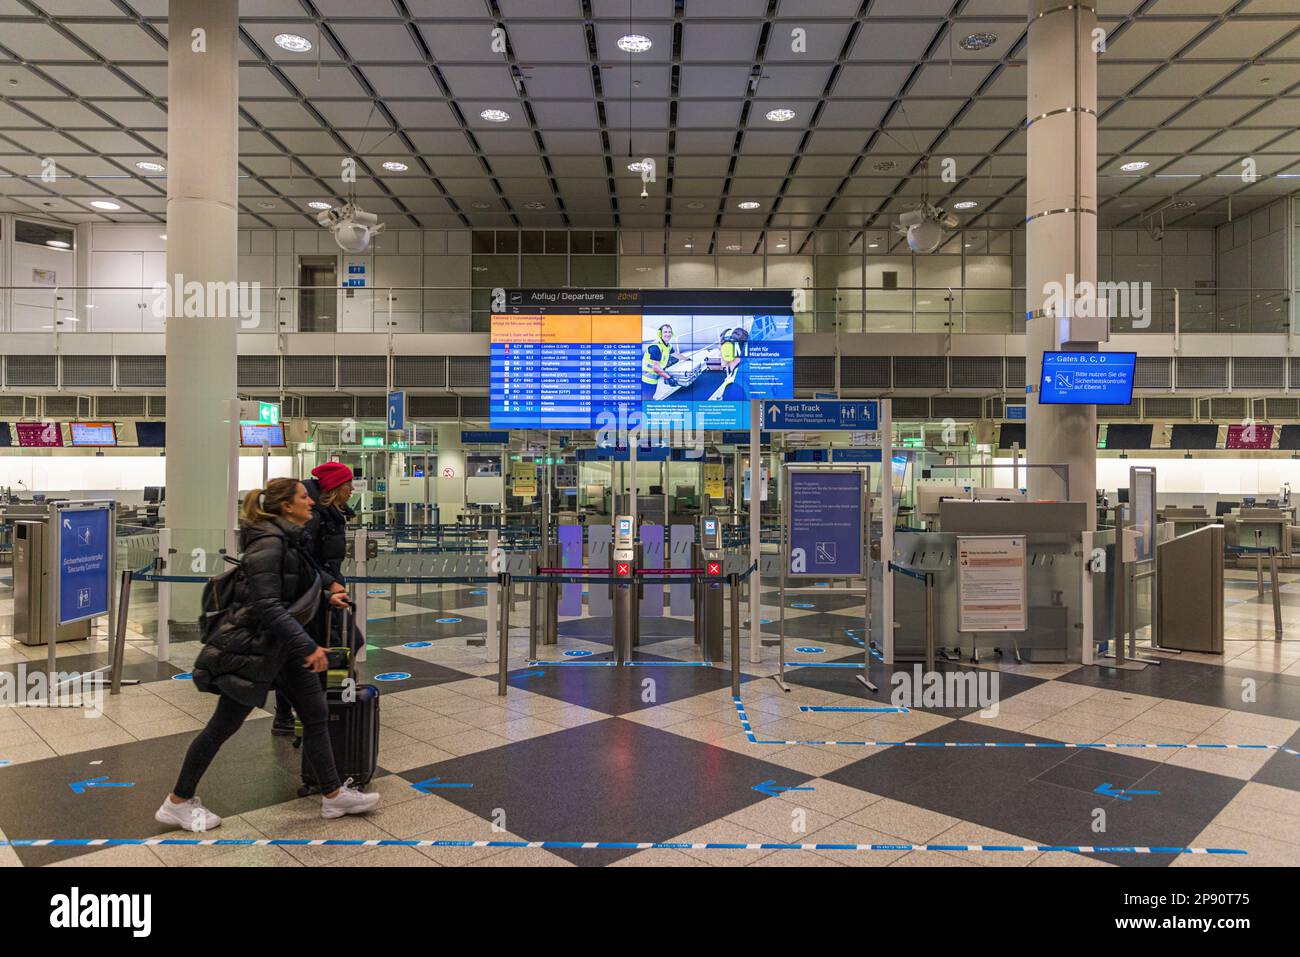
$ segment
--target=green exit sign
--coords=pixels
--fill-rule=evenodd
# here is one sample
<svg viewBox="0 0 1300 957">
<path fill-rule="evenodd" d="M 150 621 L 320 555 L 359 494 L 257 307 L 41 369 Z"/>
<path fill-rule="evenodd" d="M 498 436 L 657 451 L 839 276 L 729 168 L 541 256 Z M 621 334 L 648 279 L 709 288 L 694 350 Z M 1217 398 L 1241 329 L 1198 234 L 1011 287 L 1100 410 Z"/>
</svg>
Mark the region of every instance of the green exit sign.
<svg viewBox="0 0 1300 957">
<path fill-rule="evenodd" d="M 280 420 L 281 408 L 279 403 L 259 402 L 259 413 L 258 420 L 259 424 L 274 425 L 279 424 Z"/>
<path fill-rule="evenodd" d="M 395 441 L 390 444 L 389 448 L 396 451 L 407 450 L 410 446 L 408 441 Z"/>
<path fill-rule="evenodd" d="M 364 447 L 371 448 L 381 448 L 385 445 L 383 436 L 363 436 L 361 445 Z"/>
</svg>

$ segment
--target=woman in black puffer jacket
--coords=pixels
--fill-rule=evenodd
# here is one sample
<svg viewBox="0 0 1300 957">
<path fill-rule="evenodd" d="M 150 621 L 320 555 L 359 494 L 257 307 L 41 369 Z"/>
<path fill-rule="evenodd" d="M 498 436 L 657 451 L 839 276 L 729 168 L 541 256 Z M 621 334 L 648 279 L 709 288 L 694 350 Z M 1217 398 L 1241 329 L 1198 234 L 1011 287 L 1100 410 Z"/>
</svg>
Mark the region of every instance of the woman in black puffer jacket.
<svg viewBox="0 0 1300 957">
<path fill-rule="evenodd" d="M 343 463 L 330 461 L 312 469 L 312 478 L 302 482 L 312 502 L 312 516 L 305 527 L 308 548 L 317 565 L 337 583 L 329 587 L 342 590 L 346 584 L 342 571 L 347 548 L 347 522 L 355 514 L 347 505 L 353 494 L 353 471 Z M 295 733 L 294 711 L 287 695 L 277 690 L 275 697 L 275 716 L 271 726 L 271 734 L 289 736 Z M 321 645 L 332 646 L 337 643 L 331 632 L 331 611 L 324 608 L 316 623 L 315 633 Z M 363 641 L 354 621 L 349 644 L 355 654 L 359 652 Z"/>
<path fill-rule="evenodd" d="M 328 717 L 325 695 L 318 674 L 327 668 L 326 654 L 305 630 L 319 609 L 322 586 L 330 590 L 333 605 L 347 601 L 342 588 L 318 566 L 305 546 L 304 527 L 312 516 L 312 503 L 302 483 L 292 479 L 275 479 L 263 490 L 253 490 L 244 500 L 241 521 L 242 560 L 234 608 L 200 652 L 192 674 L 197 688 L 221 695 L 212 718 L 190 745 L 175 787 L 154 816 L 160 822 L 193 831 L 211 830 L 222 820 L 203 807 L 194 790 L 223 743 L 237 731 L 254 708 L 262 706 L 271 687 L 285 692 L 303 720 L 305 756 L 324 793 L 322 817 L 331 818 L 368 811 L 378 803 L 378 794 L 365 794 L 338 779 L 327 723 Z"/>
</svg>

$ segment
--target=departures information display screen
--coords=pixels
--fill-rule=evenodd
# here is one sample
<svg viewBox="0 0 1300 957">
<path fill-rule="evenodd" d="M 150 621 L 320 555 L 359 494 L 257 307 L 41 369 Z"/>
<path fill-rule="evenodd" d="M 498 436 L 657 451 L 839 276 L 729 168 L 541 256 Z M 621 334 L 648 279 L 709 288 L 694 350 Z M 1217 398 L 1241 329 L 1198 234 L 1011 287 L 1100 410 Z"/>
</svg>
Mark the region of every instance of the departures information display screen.
<svg viewBox="0 0 1300 957">
<path fill-rule="evenodd" d="M 1043 352 L 1039 402 L 1045 404 L 1111 404 L 1126 405 L 1132 402 L 1136 355 L 1132 352 L 1064 352 Z"/>
<path fill-rule="evenodd" d="M 788 291 L 664 290 L 561 290 L 507 290 L 504 308 L 492 315 L 490 420 L 492 428 L 600 428 L 639 413 L 644 424 L 687 429 L 748 429 L 750 399 L 792 399 L 794 314 Z"/>
</svg>

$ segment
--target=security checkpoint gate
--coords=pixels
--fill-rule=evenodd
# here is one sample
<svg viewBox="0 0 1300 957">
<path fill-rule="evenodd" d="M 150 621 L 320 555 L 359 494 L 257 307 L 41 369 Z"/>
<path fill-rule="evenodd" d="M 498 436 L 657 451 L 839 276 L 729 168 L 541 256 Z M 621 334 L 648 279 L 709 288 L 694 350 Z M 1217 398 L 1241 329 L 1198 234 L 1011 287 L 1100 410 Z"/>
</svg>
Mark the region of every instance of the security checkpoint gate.
<svg viewBox="0 0 1300 957">
<path fill-rule="evenodd" d="M 614 661 L 620 664 L 631 659 L 632 648 L 639 643 L 639 590 L 635 576 L 637 555 L 634 518 L 629 515 L 620 515 L 615 518 L 611 555 L 611 570 L 616 582 L 612 584 L 613 628 Z"/>
<path fill-rule="evenodd" d="M 699 521 L 699 541 L 694 547 L 695 567 L 703 569 L 703 578 L 696 579 L 694 614 L 696 641 L 700 646 L 702 657 L 707 661 L 722 661 L 724 652 L 723 624 L 724 620 L 723 600 L 724 558 L 720 520 L 713 516 L 700 516 Z"/>
</svg>

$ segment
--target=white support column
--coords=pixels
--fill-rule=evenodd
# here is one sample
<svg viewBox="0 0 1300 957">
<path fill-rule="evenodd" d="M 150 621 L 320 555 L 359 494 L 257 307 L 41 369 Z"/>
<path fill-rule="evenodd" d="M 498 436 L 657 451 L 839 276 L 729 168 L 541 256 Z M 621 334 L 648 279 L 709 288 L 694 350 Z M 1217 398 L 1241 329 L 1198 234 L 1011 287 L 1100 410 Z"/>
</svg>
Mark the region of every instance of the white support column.
<svg viewBox="0 0 1300 957">
<path fill-rule="evenodd" d="M 234 503 L 228 500 L 229 450 L 220 439 L 229 434 L 227 401 L 236 396 L 236 362 L 239 297 L 237 289 L 237 204 L 238 0 L 170 0 L 168 11 L 167 253 L 165 278 L 170 285 L 165 333 L 167 394 L 166 517 L 178 554 L 187 555 L 197 546 L 213 553 L 224 544 L 224 532 L 232 524 Z M 170 614 L 173 622 L 197 621 L 200 588 L 189 586 L 173 590 Z"/>
<path fill-rule="evenodd" d="M 1029 0 L 1028 59 L 1026 239 L 1026 341 L 1027 425 L 1026 450 L 1030 464 L 1068 464 L 1071 498 L 1091 505 L 1096 481 L 1096 411 L 1092 405 L 1040 405 L 1038 393 L 1043 352 L 1057 348 L 1055 320 L 1044 315 L 1048 283 L 1059 283 L 1071 300 L 1075 293 L 1066 281 L 1096 283 L 1097 273 L 1096 105 L 1095 0 L 1076 0 L 1068 5 L 1055 0 Z M 1028 470 L 1028 487 L 1030 499 L 1065 499 L 1064 484 L 1051 469 Z M 1095 526 L 1095 509 L 1088 508 L 1088 528 Z"/>
<path fill-rule="evenodd" d="M 466 457 L 460 442 L 460 422 L 436 425 L 438 465 L 436 484 L 436 501 L 439 508 L 439 522 L 447 524 L 460 523 L 466 504 L 466 486 L 467 476 Z M 448 469 L 453 470 L 451 475 L 446 474 Z"/>
</svg>

